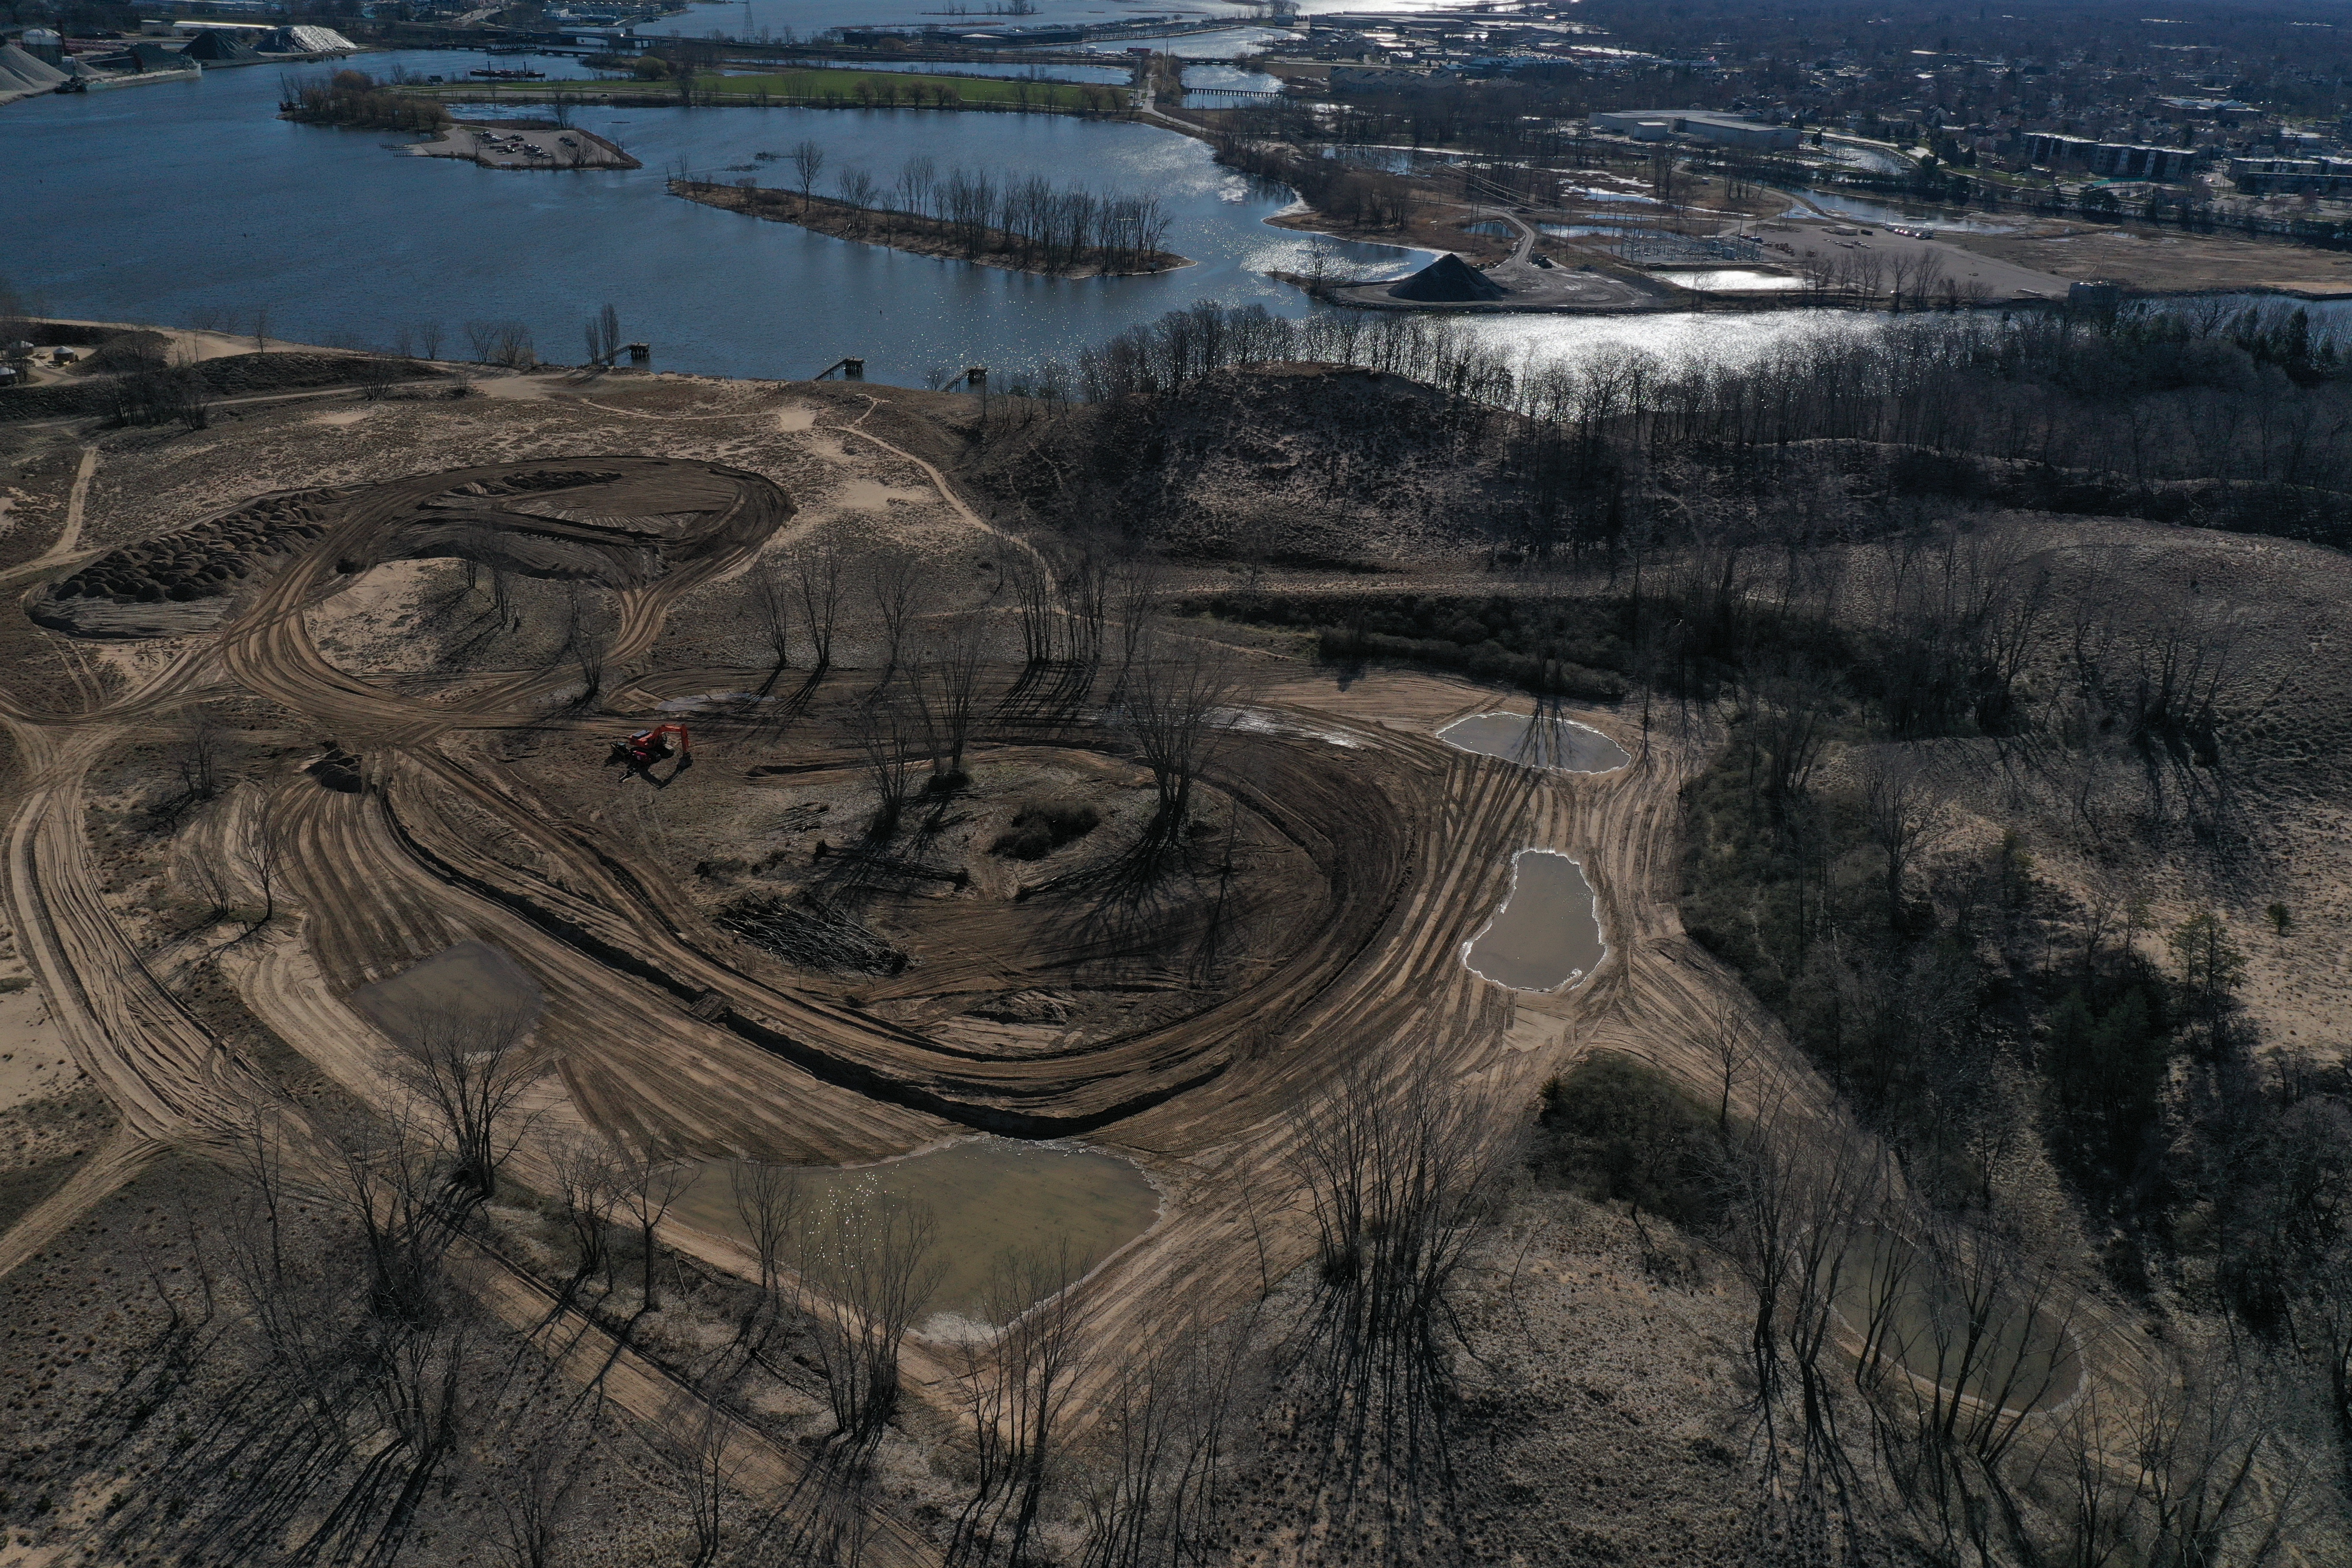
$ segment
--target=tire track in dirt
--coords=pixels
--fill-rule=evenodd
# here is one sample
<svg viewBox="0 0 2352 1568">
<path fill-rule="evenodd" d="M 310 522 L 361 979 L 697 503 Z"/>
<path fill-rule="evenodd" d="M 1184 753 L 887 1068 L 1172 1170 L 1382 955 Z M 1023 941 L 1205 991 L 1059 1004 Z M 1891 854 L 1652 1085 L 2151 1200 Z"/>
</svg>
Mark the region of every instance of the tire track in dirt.
<svg viewBox="0 0 2352 1568">
<path fill-rule="evenodd" d="M 276 793 L 307 948 L 329 990 L 341 992 L 473 935 L 508 951 L 541 981 L 570 1100 L 588 1121 L 634 1138 L 829 1164 L 906 1151 L 955 1130 L 937 1117 L 818 1077 L 690 1009 L 715 994 L 728 1013 L 878 1074 L 1108 1113 L 1091 1141 L 1137 1156 L 1170 1191 L 1167 1217 L 1080 1288 L 1106 1344 L 1142 1347 L 1176 1301 L 1214 1317 L 1307 1258 L 1312 1235 L 1293 1205 L 1294 1112 L 1353 1061 L 1391 1082 L 1423 1068 L 1516 1107 L 1574 1054 L 1622 1040 L 1696 1085 L 1706 1065 L 1665 1039 L 1738 991 L 1682 934 L 1670 909 L 1677 787 L 1699 755 L 1697 745 L 1644 748 L 1644 765 L 1601 777 L 1549 776 L 1447 747 L 1420 729 L 1370 722 L 1359 705 L 1297 691 L 1280 709 L 1310 728 L 1343 725 L 1354 746 L 1283 735 L 1236 746 L 1214 780 L 1322 854 L 1337 913 L 1301 958 L 1223 1006 L 1174 1026 L 1040 1064 L 976 1062 L 747 965 L 645 855 L 550 812 L 500 769 L 443 750 L 451 732 L 540 718 L 560 678 L 546 671 L 496 677 L 438 701 L 409 698 L 335 668 L 310 639 L 303 611 L 335 590 L 336 562 L 369 542 L 370 509 L 360 509 L 265 587 L 214 643 L 234 679 L 348 738 L 367 738 L 373 788 L 351 796 L 291 780 Z M 9 896 L 42 979 L 75 990 L 79 1056 L 143 1138 L 232 1124 L 239 1100 L 218 1085 L 220 1052 L 135 961 L 98 897 L 80 839 L 81 777 L 112 731 L 89 721 L 54 744 L 16 725 L 37 774 L 9 830 Z M 1512 852 L 1533 844 L 1567 847 L 1584 862 L 1613 946 L 1588 983 L 1564 996 L 1517 997 L 1470 974 L 1458 952 L 1503 895 Z M 364 1032 L 344 1028 L 304 966 L 262 954 L 244 973 L 257 1012 L 350 1081 L 365 1082 Z M 680 594 L 745 559 L 757 542 L 716 549 L 646 587 L 623 590 L 614 663 L 650 651 Z M 200 661 L 185 658 L 103 714 L 113 724 L 184 700 Z M 992 534 L 933 465 L 853 426 L 836 426 L 921 469 L 965 521 Z M 644 1369 L 631 1413 L 676 1429 L 677 1392 Z M 499 1275 L 488 1287 L 512 1321 L 542 1312 L 523 1279 Z M 937 1397 L 941 1359 L 919 1344 L 909 1364 Z M 1118 1098 L 1123 1082 L 1153 1085 L 1143 1108 Z"/>
</svg>

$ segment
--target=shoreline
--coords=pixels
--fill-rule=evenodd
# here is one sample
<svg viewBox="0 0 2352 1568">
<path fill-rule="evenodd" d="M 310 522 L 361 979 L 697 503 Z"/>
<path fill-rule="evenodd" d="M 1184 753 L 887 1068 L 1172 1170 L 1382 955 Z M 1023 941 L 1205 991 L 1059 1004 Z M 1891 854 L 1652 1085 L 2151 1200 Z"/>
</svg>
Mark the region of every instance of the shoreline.
<svg viewBox="0 0 2352 1568">
<path fill-rule="evenodd" d="M 984 245 L 975 253 L 949 223 L 908 213 L 857 207 L 826 197 L 799 195 L 765 187 L 724 184 L 687 177 L 667 181 L 668 193 L 682 199 L 757 219 L 791 224 L 831 237 L 947 260 L 961 261 L 1038 276 L 1076 280 L 1095 278 L 1156 276 L 1195 265 L 1191 259 L 1159 248 L 1144 253 L 1138 266 L 1044 267 L 1022 259 L 1023 248 L 998 228 L 986 229 Z"/>
</svg>

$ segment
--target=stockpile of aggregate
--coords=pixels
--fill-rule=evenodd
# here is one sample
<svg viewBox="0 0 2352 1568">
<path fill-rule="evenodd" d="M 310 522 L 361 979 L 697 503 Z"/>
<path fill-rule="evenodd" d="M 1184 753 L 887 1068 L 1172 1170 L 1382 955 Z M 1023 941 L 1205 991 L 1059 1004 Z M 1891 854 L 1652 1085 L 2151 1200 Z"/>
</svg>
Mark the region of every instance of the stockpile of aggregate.
<svg viewBox="0 0 2352 1568">
<path fill-rule="evenodd" d="M 1471 302 L 1505 298 L 1508 291 L 1484 274 L 1465 264 L 1459 256 L 1449 252 L 1421 270 L 1391 286 L 1387 292 L 1393 298 L 1421 302 Z"/>
</svg>

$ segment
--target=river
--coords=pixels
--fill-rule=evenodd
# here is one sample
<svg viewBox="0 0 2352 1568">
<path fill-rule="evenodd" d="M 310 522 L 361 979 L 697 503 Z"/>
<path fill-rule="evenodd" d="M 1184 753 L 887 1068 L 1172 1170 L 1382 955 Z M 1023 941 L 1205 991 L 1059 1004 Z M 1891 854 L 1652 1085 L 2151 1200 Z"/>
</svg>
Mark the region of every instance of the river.
<svg viewBox="0 0 2352 1568">
<path fill-rule="evenodd" d="M 267 67 L 208 72 L 197 81 L 24 100 L 0 109 L 0 207 L 13 221 L 0 271 L 48 313 L 77 318 L 243 327 L 266 309 L 272 336 L 352 346 L 388 345 L 402 330 L 438 321 L 451 353 L 467 321 L 522 321 L 549 359 L 576 360 L 583 321 L 611 300 L 628 337 L 652 342 L 656 368 L 731 376 L 805 377 L 846 354 L 866 358 L 871 379 L 916 385 L 932 365 L 1017 367 L 1074 352 L 1168 310 L 1209 299 L 1298 316 L 1316 307 L 1265 272 L 1305 268 L 1310 238 L 1265 224 L 1289 198 L 1213 164 L 1202 142 L 1144 124 L 1050 116 L 901 110 L 579 109 L 575 123 L 617 141 L 646 165 L 636 172 L 516 173 L 395 153 L 398 136 L 293 124 L 275 118 L 281 72 Z M 860 165 L 887 184 L 908 155 L 1160 195 L 1172 219 L 1166 244 L 1198 264 L 1155 278 L 1065 281 L 898 253 L 737 216 L 668 196 L 663 177 L 672 168 L 787 184 L 782 164 L 754 161 L 805 138 L 828 148 L 832 172 Z M 1471 331 L 1514 353 L 1570 354 L 1605 342 L 1740 357 L 1803 333 L 1869 330 L 1868 317 L 1778 314 L 1475 319 Z M 352 62 L 373 72 L 461 77 L 481 56 L 422 51 L 370 55 Z M 1429 258 L 1391 247 L 1325 242 L 1339 265 L 1362 276 L 1393 275 Z"/>
</svg>

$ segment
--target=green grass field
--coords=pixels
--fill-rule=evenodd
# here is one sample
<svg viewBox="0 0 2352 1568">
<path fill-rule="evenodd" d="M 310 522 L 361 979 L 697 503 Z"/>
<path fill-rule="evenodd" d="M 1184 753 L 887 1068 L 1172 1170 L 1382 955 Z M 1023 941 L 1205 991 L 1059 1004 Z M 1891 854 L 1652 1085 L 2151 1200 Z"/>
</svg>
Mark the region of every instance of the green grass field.
<svg viewBox="0 0 2352 1568">
<path fill-rule="evenodd" d="M 835 100 L 845 104 L 925 106 L 947 102 L 1108 110 L 1125 107 L 1128 94 L 1119 87 L 908 73 L 812 68 L 756 74 L 702 75 L 696 78 L 697 89 L 733 96 L 768 95 L 774 98 Z"/>
</svg>

